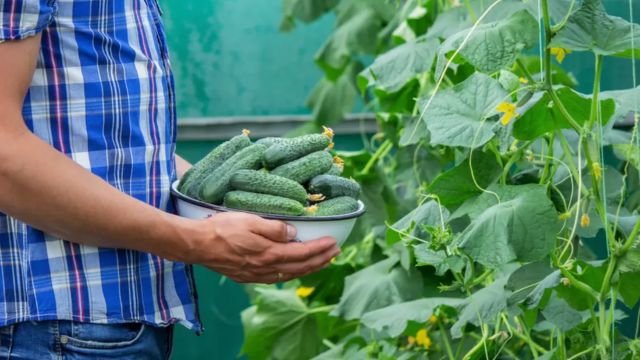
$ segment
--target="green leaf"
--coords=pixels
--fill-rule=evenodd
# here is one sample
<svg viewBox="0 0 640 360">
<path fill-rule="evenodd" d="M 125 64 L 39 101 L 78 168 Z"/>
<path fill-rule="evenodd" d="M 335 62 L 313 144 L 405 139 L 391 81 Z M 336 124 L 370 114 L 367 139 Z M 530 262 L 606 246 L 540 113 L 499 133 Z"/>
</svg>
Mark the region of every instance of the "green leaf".
<svg viewBox="0 0 640 360">
<path fill-rule="evenodd" d="M 477 151 L 472 153 L 470 158 L 451 169 L 441 174 L 429 185 L 428 189 L 430 193 L 437 195 L 442 205 L 449 207 L 454 207 L 481 193 L 483 189 L 487 187 L 499 178 L 502 172 L 502 168 L 498 163 L 494 154 L 488 151 L 484 152 Z"/>
<path fill-rule="evenodd" d="M 386 333 L 391 337 L 398 337 L 403 333 L 410 321 L 421 323 L 425 323 L 434 313 L 437 308 L 441 306 L 446 306 L 459 310 L 465 303 L 465 299 L 453 298 L 426 298 L 413 301 L 396 304 L 366 313 L 361 320 L 364 325 L 372 329 Z"/>
<path fill-rule="evenodd" d="M 431 69 L 439 43 L 438 40 L 421 37 L 415 40 L 400 45 L 377 57 L 371 66 L 365 69 L 358 77 L 358 86 L 363 93 L 368 86 L 374 86 L 382 89 L 387 92 L 395 92 L 399 90 L 410 80 L 416 76 Z"/>
<path fill-rule="evenodd" d="M 625 305 L 630 308 L 634 308 L 637 303 L 640 299 L 640 286 L 637 285 L 640 284 L 640 272 L 627 272 L 620 274 L 618 290 Z"/>
<path fill-rule="evenodd" d="M 521 86 L 520 79 L 518 76 L 511 72 L 506 70 L 500 70 L 499 76 L 498 80 L 503 88 L 510 93 L 518 89 Z"/>
<path fill-rule="evenodd" d="M 567 129 L 572 128 L 546 92 L 536 103 L 525 111 L 516 121 L 513 128 L 513 136 L 520 140 L 533 140 L 548 132 L 561 129 Z M 589 118 L 592 99 L 584 95 L 580 94 L 569 88 L 565 87 L 555 90 L 558 96 L 571 116 L 579 125 L 583 125 Z M 608 123 L 615 111 L 615 102 L 610 99 L 600 101 L 601 118 L 604 124 Z"/>
<path fill-rule="evenodd" d="M 426 266 L 424 265 L 434 266 L 436 270 L 436 275 L 443 276 L 446 272 L 450 270 L 455 273 L 460 273 L 464 269 L 465 263 L 465 259 L 457 255 L 453 255 L 447 256 L 444 250 L 435 251 L 430 249 L 428 244 L 423 243 L 414 245 L 414 252 L 416 259 L 416 266 Z"/>
<path fill-rule="evenodd" d="M 317 19 L 322 16 L 333 8 L 338 4 L 339 0 L 325 0 L 321 1 L 311 0 L 283 0 L 283 18 L 280 27 L 281 31 L 291 31 L 295 25 L 295 19 L 308 23 L 309 23 Z"/>
<path fill-rule="evenodd" d="M 310 358 L 319 353 L 322 346 L 321 339 L 316 329 L 316 321 L 314 315 L 307 306 L 295 293 L 295 289 L 280 290 L 270 287 L 258 287 L 257 292 L 256 305 L 249 308 L 242 313 L 242 320 L 245 331 L 245 341 L 241 352 L 251 359 L 295 359 Z"/>
<path fill-rule="evenodd" d="M 464 40 L 468 39 L 457 55 L 475 67 L 479 71 L 486 73 L 492 73 L 507 68 L 513 64 L 522 51 L 531 48 L 538 43 L 538 23 L 528 11 L 521 10 L 506 18 L 479 26 L 469 35 L 471 29 L 464 30 L 448 38 L 442 45 L 438 54 L 438 61 L 436 67 L 436 78 L 440 77 L 448 60 L 447 56 L 461 46 Z"/>
<path fill-rule="evenodd" d="M 543 316 L 558 329 L 565 332 L 569 331 L 579 325 L 584 321 L 584 314 L 572 308 L 565 300 L 558 298 L 556 294 L 553 293 L 548 303 L 542 311 Z"/>
<path fill-rule="evenodd" d="M 539 287 L 543 282 L 554 270 L 545 262 L 534 262 L 522 266 L 511 274 L 505 287 L 512 292 L 511 296 L 509 298 L 509 304 L 515 304 L 523 302 L 532 296 L 533 296 L 534 292 L 544 290 Z M 557 285 L 557 282 L 551 286 Z"/>
<path fill-rule="evenodd" d="M 615 154 L 621 159 L 628 162 L 632 165 L 637 169 L 640 170 L 640 148 L 633 144 L 614 144 L 613 147 Z"/>
<path fill-rule="evenodd" d="M 395 266 L 397 259 L 389 258 L 357 272 L 345 278 L 345 289 L 337 306 L 332 315 L 341 317 L 347 320 L 358 319 L 368 312 L 394 304 L 416 299 L 421 295 L 423 286 L 421 274 L 414 269 L 407 271 Z"/>
<path fill-rule="evenodd" d="M 488 191 L 479 196 L 465 211 L 470 211 L 472 222 L 462 233 L 460 239 L 460 247 L 477 262 L 485 266 L 495 268 L 512 261 L 519 261 L 526 262 L 539 260 L 548 255 L 553 248 L 555 242 L 556 230 L 558 224 L 557 213 L 552 202 L 548 199 L 545 186 L 536 185 L 506 186 L 500 185 L 490 186 Z"/>
<path fill-rule="evenodd" d="M 624 256 L 620 258 L 618 265 L 619 271 L 623 273 L 628 272 L 640 272 L 640 250 L 637 245 L 632 247 Z"/>
<path fill-rule="evenodd" d="M 560 47 L 576 51 L 590 51 L 600 55 L 606 55 L 630 57 L 634 51 L 636 56 L 640 56 L 640 25 L 631 23 L 621 18 L 608 15 L 605 10 L 600 0 L 584 0 L 579 9 L 570 16 L 565 27 L 558 32 L 551 42 L 550 47 Z M 633 45 L 635 41 L 635 50 Z"/>
<path fill-rule="evenodd" d="M 419 143 L 423 139 L 429 139 L 429 134 L 424 121 L 422 121 L 419 117 L 415 116 L 409 117 L 408 116 L 403 118 L 405 125 L 402 131 L 401 136 L 399 141 L 399 145 L 403 147 Z"/>
<path fill-rule="evenodd" d="M 608 263 L 603 261 L 586 262 L 578 260 L 574 263 L 575 270 L 573 274 L 576 279 L 584 283 L 590 287 L 596 292 L 600 292 L 603 283 Z M 592 309 L 595 304 L 593 297 L 577 289 L 569 283 L 569 286 L 561 285 L 557 286 L 555 289 L 559 297 L 567 301 L 572 308 L 580 311 Z"/>
<path fill-rule="evenodd" d="M 556 270 L 549 274 L 540 281 L 526 298 L 525 305 L 530 309 L 537 307 L 540 303 L 551 290 L 549 289 L 555 288 L 559 284 L 562 277 L 560 271 Z"/>
<path fill-rule="evenodd" d="M 509 294 L 505 291 L 504 287 L 506 283 L 506 278 L 501 278 L 485 288 L 479 290 L 470 296 L 467 300 L 467 304 L 461 312 L 456 322 L 451 329 L 451 334 L 453 338 L 458 338 L 462 337 L 464 327 L 468 324 L 472 324 L 476 326 L 487 323 L 493 323 L 497 315 L 507 308 L 507 299 Z"/>
<path fill-rule="evenodd" d="M 419 106 L 423 113 L 423 118 L 431 135 L 431 143 L 436 145 L 457 146 L 472 148 L 482 146 L 494 136 L 493 127 L 496 123 L 487 119 L 496 113 L 496 107 L 507 94 L 497 81 L 484 74 L 476 73 L 463 82 L 452 87 L 435 94 L 429 107 L 424 110 L 429 102 L 428 98 L 419 99 Z"/>
<path fill-rule="evenodd" d="M 640 113 L 640 87 L 636 87 L 635 89 L 605 91 L 601 93 L 601 99 L 611 99 L 615 101 L 616 105 L 616 109 L 613 118 L 616 122 L 625 120 L 629 113 L 633 112 Z"/>
<path fill-rule="evenodd" d="M 336 29 L 317 52 L 315 58 L 317 64 L 324 70 L 327 77 L 332 80 L 338 78 L 350 62 L 353 55 L 374 54 L 377 46 L 377 35 L 386 21 L 390 20 L 394 12 L 394 7 L 384 1 L 376 0 L 343 0 L 336 8 Z"/>
<path fill-rule="evenodd" d="M 357 90 L 354 85 L 352 76 L 356 66 L 352 66 L 353 70 L 345 71 L 335 82 L 326 78 L 322 78 L 313 89 L 306 100 L 305 105 L 312 109 L 313 116 L 316 122 L 320 124 L 334 124 L 342 121 L 345 114 L 351 111 L 355 105 L 358 94 Z"/>
<path fill-rule="evenodd" d="M 392 225 L 390 230 L 393 231 L 407 232 L 413 236 L 418 236 L 429 235 L 427 234 L 422 234 L 420 230 L 425 226 L 440 226 L 446 223 L 449 216 L 449 212 L 446 208 L 442 208 L 436 201 L 427 201 L 416 208 Z"/>
</svg>

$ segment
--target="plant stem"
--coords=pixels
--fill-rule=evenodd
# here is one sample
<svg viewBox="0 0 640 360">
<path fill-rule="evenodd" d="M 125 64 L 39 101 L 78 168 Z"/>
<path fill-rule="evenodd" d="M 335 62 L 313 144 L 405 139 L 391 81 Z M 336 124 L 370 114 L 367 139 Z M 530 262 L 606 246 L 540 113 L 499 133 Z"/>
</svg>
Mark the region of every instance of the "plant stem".
<svg viewBox="0 0 640 360">
<path fill-rule="evenodd" d="M 364 174 L 368 174 L 373 167 L 374 166 L 375 166 L 379 159 L 384 156 L 391 150 L 392 146 L 393 145 L 391 140 L 387 139 L 383 143 L 377 150 L 371 158 L 367 163 L 363 169 L 362 173 Z"/>
<path fill-rule="evenodd" d="M 595 66 L 596 70 L 594 80 L 593 91 L 593 95 L 591 107 L 591 111 L 589 120 L 587 124 L 587 131 L 591 131 L 598 117 L 599 107 L 599 99 L 600 85 L 602 70 L 602 55 L 596 55 L 595 60 Z"/>
<path fill-rule="evenodd" d="M 544 27 L 545 39 L 544 64 L 545 77 L 544 81 L 548 89 L 552 89 L 553 85 L 552 83 L 551 54 L 549 46 L 548 46 L 551 41 L 553 34 L 551 27 L 549 11 L 548 0 L 541 0 L 542 14 Z"/>
<path fill-rule="evenodd" d="M 503 168 L 503 170 L 500 181 L 502 185 L 506 185 L 506 181 L 509 174 L 509 172 L 514 163 L 520 159 L 523 151 L 527 149 L 532 145 L 534 141 L 528 141 L 521 147 L 512 154 L 506 164 Z"/>
<path fill-rule="evenodd" d="M 559 269 L 564 276 L 570 280 L 570 285 L 587 294 L 591 296 L 596 302 L 599 298 L 599 293 L 594 290 L 586 284 L 576 279 L 568 270 L 561 266 L 559 266 Z"/>
<path fill-rule="evenodd" d="M 453 353 L 448 337 L 448 335 L 443 326 L 441 321 L 438 320 L 438 327 L 441 333 L 449 359 L 451 360 L 455 360 L 456 358 Z"/>
<path fill-rule="evenodd" d="M 595 350 L 595 346 L 592 346 L 570 357 L 568 360 L 574 360 L 580 358 L 580 357 L 589 353 Z"/>
<path fill-rule="evenodd" d="M 542 184 L 546 183 L 546 179 L 549 175 L 551 162 L 553 158 L 554 154 L 554 134 L 556 134 L 552 132 L 547 142 L 547 149 L 548 149 L 545 163 L 542 174 L 540 178 L 540 182 L 538 183 Z"/>
<path fill-rule="evenodd" d="M 532 75 L 520 59 L 516 59 L 516 64 L 520 69 L 528 81 L 533 84 L 536 83 L 536 82 Z"/>
<path fill-rule="evenodd" d="M 474 24 L 477 20 L 477 16 L 471 4 L 470 0 L 464 0 L 467 10 L 468 11 L 472 21 Z"/>
</svg>

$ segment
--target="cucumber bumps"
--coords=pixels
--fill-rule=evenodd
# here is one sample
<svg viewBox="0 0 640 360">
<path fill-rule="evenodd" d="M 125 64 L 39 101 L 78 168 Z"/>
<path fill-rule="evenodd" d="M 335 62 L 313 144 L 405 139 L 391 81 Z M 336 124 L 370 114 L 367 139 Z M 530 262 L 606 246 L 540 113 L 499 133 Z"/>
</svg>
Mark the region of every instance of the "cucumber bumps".
<svg viewBox="0 0 640 360">
<path fill-rule="evenodd" d="M 354 212 L 359 208 L 358 201 L 353 198 L 346 196 L 330 199 L 317 204 L 307 209 L 307 215 L 312 216 L 330 216 L 346 214 Z"/>
<path fill-rule="evenodd" d="M 294 216 L 303 215 L 305 211 L 304 206 L 299 202 L 295 200 L 283 197 L 265 194 L 261 194 L 242 191 L 230 191 L 224 197 L 224 206 L 228 208 L 247 211 L 269 214 L 286 215 L 290 215 Z"/>
<path fill-rule="evenodd" d="M 358 183 L 352 180 L 338 176 L 325 174 L 314 177 L 310 182 L 308 187 L 310 192 L 323 195 L 328 199 L 346 196 L 357 199 L 360 191 L 360 187 Z"/>
<path fill-rule="evenodd" d="M 295 181 L 279 176 L 262 171 L 250 170 L 239 170 L 233 174 L 230 180 L 231 187 L 235 190 L 280 196 L 292 199 L 304 204 L 306 203 L 307 195 L 305 188 Z"/>
<path fill-rule="evenodd" d="M 329 171 L 333 163 L 333 159 L 330 153 L 326 151 L 317 151 L 301 158 L 275 168 L 271 173 L 283 177 L 293 180 L 301 184 L 305 183 L 314 177 Z"/>
<path fill-rule="evenodd" d="M 251 145 L 248 130 L 243 130 L 242 134 L 235 137 L 221 144 L 213 150 L 205 157 L 194 165 L 189 173 L 181 183 L 178 188 L 179 191 L 191 197 L 197 197 L 203 181 L 214 171 L 235 154 L 239 151 Z"/>
<path fill-rule="evenodd" d="M 289 163 L 304 156 L 312 153 L 330 148 L 332 143 L 333 131 L 326 127 L 324 134 L 314 134 L 301 136 L 274 143 L 265 153 L 264 158 L 265 167 L 269 169 L 273 169 L 284 164 Z"/>
<path fill-rule="evenodd" d="M 220 166 L 209 174 L 200 186 L 198 193 L 201 200 L 214 204 L 218 204 L 222 201 L 224 196 L 230 189 L 230 180 L 232 176 L 236 171 L 246 169 L 258 169 L 261 165 L 261 159 L 266 149 L 266 145 L 255 144 L 243 149 L 231 157 Z"/>
</svg>

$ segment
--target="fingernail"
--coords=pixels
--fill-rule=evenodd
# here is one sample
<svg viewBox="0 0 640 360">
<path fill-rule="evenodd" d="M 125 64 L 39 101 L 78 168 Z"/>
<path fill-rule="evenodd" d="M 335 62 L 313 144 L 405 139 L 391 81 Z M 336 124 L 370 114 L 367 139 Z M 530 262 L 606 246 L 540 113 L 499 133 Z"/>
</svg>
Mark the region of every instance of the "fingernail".
<svg viewBox="0 0 640 360">
<path fill-rule="evenodd" d="M 288 240 L 294 240 L 297 234 L 297 230 L 294 226 L 287 224 L 287 234 Z"/>
</svg>

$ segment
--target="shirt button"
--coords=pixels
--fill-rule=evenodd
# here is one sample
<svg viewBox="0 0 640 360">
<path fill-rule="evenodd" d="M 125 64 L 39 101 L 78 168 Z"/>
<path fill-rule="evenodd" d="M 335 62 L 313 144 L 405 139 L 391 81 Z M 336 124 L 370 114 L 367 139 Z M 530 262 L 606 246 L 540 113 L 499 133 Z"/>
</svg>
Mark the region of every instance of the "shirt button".
<svg viewBox="0 0 640 360">
<path fill-rule="evenodd" d="M 67 344 L 69 341 L 69 337 L 64 335 L 60 337 L 60 342 L 63 344 Z"/>
</svg>

